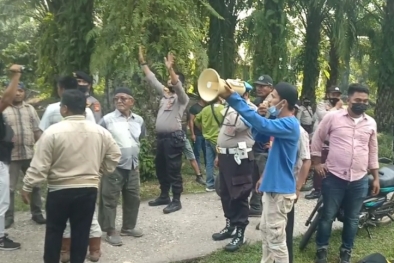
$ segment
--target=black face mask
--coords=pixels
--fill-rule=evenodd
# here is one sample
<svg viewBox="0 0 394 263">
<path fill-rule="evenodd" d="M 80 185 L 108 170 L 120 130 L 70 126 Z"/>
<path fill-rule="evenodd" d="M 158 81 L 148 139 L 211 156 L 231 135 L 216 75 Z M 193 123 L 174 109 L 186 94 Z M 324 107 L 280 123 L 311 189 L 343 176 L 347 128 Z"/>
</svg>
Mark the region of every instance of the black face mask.
<svg viewBox="0 0 394 263">
<path fill-rule="evenodd" d="M 311 102 L 310 104 L 310 101 L 304 101 L 303 104 L 305 106 L 310 106 Z"/>
<path fill-rule="evenodd" d="M 339 100 L 339 98 L 328 98 L 328 100 L 332 106 L 335 106 L 336 104 Z"/>
<path fill-rule="evenodd" d="M 363 114 L 367 109 L 368 105 L 363 103 L 352 103 L 351 110 L 354 114 L 359 115 Z"/>
<path fill-rule="evenodd" d="M 82 93 L 86 94 L 88 91 L 89 90 L 87 85 L 78 85 L 78 91 L 79 89 Z"/>
</svg>

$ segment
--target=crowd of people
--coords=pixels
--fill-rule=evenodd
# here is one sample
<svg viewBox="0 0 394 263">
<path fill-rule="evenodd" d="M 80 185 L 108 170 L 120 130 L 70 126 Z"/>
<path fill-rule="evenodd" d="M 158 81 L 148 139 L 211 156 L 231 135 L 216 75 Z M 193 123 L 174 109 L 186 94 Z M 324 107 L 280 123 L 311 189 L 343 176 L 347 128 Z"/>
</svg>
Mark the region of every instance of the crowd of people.
<svg viewBox="0 0 394 263">
<path fill-rule="evenodd" d="M 183 86 L 186 77 L 173 69 L 174 57 L 170 52 L 164 61 L 169 74 L 168 84 L 162 85 L 149 68 L 140 49 L 139 60 L 149 86 L 155 89 L 160 97 L 160 106 L 156 120 L 156 173 L 160 187 L 160 196 L 149 202 L 149 206 L 163 206 L 163 214 L 173 213 L 182 209 L 181 197 L 183 190 L 182 169 L 182 154 L 186 155 L 196 174 L 196 181 L 205 187 L 208 192 L 215 190 L 215 183 L 219 184 L 225 227 L 211 236 L 214 241 L 230 239 L 224 250 L 235 252 L 245 243 L 245 230 L 249 223 L 248 217 L 261 217 L 259 228 L 262 234 L 262 263 L 293 263 L 293 234 L 295 205 L 312 165 L 315 169 L 314 190 L 308 198 L 322 197 L 324 205 L 316 239 L 316 263 L 326 263 L 331 227 L 341 203 L 345 204 L 345 218 L 339 255 L 341 263 L 349 263 L 358 226 L 358 214 L 368 189 L 367 168 L 374 176 L 372 195 L 379 192 L 376 122 L 365 113 L 368 103 L 369 89 L 359 84 L 351 84 L 348 89 L 348 107 L 344 109 L 340 90 L 336 87 L 330 88 L 324 101 L 318 104 L 314 113 L 309 98 L 302 98 L 300 104 L 297 88 L 286 81 L 275 84 L 270 76 L 262 75 L 251 85 L 244 81 L 245 92 L 239 95 L 228 82 L 223 92 L 213 101 L 207 102 L 201 99 L 188 109 L 189 99 Z M 139 159 L 140 141 L 147 134 L 143 118 L 133 112 L 134 98 L 130 88 L 119 87 L 115 90 L 113 100 L 116 109 L 103 116 L 100 104 L 91 94 L 92 78 L 84 72 L 76 71 L 73 76 L 65 76 L 56 80 L 60 102 L 49 104 L 40 120 L 34 108 L 25 102 L 26 88 L 20 81 L 21 67 L 14 64 L 10 69 L 12 78 L 0 101 L 0 250 L 13 250 L 21 247 L 20 243 L 14 242 L 4 231 L 14 223 L 14 197 L 20 171 L 24 173 L 22 193 L 23 202 L 30 204 L 32 219 L 39 224 L 46 224 L 44 263 L 66 262 L 83 263 L 88 250 L 88 260 L 97 262 L 101 255 L 102 230 L 106 242 L 114 246 L 122 246 L 122 236 L 142 237 L 143 233 L 137 226 L 140 197 Z M 46 220 L 42 213 L 40 184 L 48 182 L 48 192 L 45 205 Z M 123 217 L 121 229 L 117 229 L 115 224 L 117 204 L 121 194 Z M 201 150 L 203 154 L 206 174 L 205 182 L 202 175 Z M 255 89 L 256 101 L 250 102 L 252 89 Z M 186 125 L 181 122 L 186 111 L 188 117 Z M 187 137 L 187 125 L 190 129 L 190 143 Z M 220 172 L 215 176 L 215 166 Z"/>
</svg>

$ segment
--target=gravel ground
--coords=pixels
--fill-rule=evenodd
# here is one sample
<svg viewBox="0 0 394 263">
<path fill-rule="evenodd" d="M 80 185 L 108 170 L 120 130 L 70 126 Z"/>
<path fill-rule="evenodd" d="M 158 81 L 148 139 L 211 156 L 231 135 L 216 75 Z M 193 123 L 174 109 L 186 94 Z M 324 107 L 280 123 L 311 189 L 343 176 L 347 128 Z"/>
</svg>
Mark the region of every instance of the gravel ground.
<svg viewBox="0 0 394 263">
<path fill-rule="evenodd" d="M 165 263 L 189 259 L 206 255 L 224 246 L 229 241 L 213 242 L 211 238 L 212 233 L 221 229 L 224 225 L 223 214 L 219 198 L 215 193 L 203 193 L 205 194 L 185 195 L 182 200 L 183 209 L 175 213 L 167 215 L 162 214 L 162 207 L 149 207 L 146 201 L 141 204 L 138 227 L 143 228 L 145 236 L 138 238 L 123 237 L 124 246 L 118 247 L 113 247 L 103 242 L 102 249 L 102 256 L 100 262 L 105 263 Z M 45 226 L 39 226 L 30 220 L 30 215 L 26 212 L 21 212 L 16 214 L 16 223 L 8 232 L 14 240 L 22 243 L 22 248 L 16 251 L 6 252 L 0 252 L 1 262 L 24 263 L 37 263 L 42 262 Z M 296 205 L 296 216 L 294 234 L 298 235 L 306 231 L 304 224 L 309 214 L 312 210 L 316 202 L 301 198 Z M 260 232 L 254 229 L 260 218 L 251 218 L 247 233 L 247 238 L 251 243 L 260 240 Z M 122 214 L 119 206 L 118 211 L 117 224 L 120 228 Z"/>
</svg>

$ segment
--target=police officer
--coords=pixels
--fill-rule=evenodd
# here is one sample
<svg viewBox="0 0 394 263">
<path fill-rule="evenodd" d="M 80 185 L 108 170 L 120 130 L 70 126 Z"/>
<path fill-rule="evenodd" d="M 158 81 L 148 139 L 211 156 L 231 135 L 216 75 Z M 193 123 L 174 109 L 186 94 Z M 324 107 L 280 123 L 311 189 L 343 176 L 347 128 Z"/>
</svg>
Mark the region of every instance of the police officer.
<svg viewBox="0 0 394 263">
<path fill-rule="evenodd" d="M 147 80 L 151 87 L 155 88 L 161 97 L 160 106 L 156 120 L 156 136 L 157 146 L 155 162 L 156 168 L 156 172 L 160 185 L 161 193 L 159 197 L 154 200 L 149 202 L 150 206 L 168 205 L 162 210 L 166 214 L 180 210 L 182 208 L 180 198 L 183 188 L 181 172 L 183 148 L 185 144 L 185 134 L 182 129 L 181 120 L 184 112 L 188 104 L 189 99 L 182 85 L 184 82 L 184 78 L 183 74 L 175 72 L 173 68 L 174 61 L 174 57 L 170 52 L 165 60 L 165 62 L 170 78 L 167 83 L 168 92 L 164 91 L 164 87 L 150 70 L 146 63 L 143 55 L 142 48 L 140 48 L 139 59 Z M 169 196 L 170 187 L 172 189 L 173 197 L 172 202 Z"/>
<path fill-rule="evenodd" d="M 253 174 L 254 189 L 257 182 L 261 177 L 264 170 L 268 155 L 270 137 L 266 136 L 264 140 L 255 143 L 253 147 L 254 156 L 255 160 L 254 175 Z M 273 89 L 273 82 L 272 78 L 268 75 L 261 75 L 254 83 L 257 98 L 255 99 L 254 104 L 258 106 L 264 102 Z M 250 202 L 250 206 L 249 217 L 260 217 L 262 213 L 262 199 L 261 194 L 255 191 L 252 191 Z M 266 108 L 265 111 L 261 111 L 259 112 L 263 117 L 266 113 Z"/>
<path fill-rule="evenodd" d="M 92 111 L 94 115 L 97 124 L 101 120 L 102 116 L 102 111 L 101 106 L 99 101 L 91 95 L 91 91 L 93 80 L 89 75 L 82 71 L 77 71 L 73 73 L 75 78 L 77 79 L 79 87 L 79 90 L 83 92 L 86 95 L 87 99 L 87 107 L 89 107 Z"/>
<path fill-rule="evenodd" d="M 213 240 L 218 241 L 229 238 L 233 238 L 231 242 L 225 246 L 225 250 L 230 251 L 234 251 L 244 244 L 245 239 L 244 235 L 245 229 L 249 222 L 248 219 L 249 211 L 248 198 L 253 187 L 253 181 L 252 177 L 254 164 L 254 157 L 252 149 L 254 142 L 249 125 L 235 110 L 231 108 L 223 109 L 224 113 L 224 121 L 220 131 L 217 143 L 217 149 L 218 155 L 216 161 L 219 167 L 219 174 L 221 197 L 222 206 L 226 220 L 226 225 L 224 229 L 219 232 L 212 235 Z M 249 99 L 249 93 L 253 88 L 245 82 L 246 91 L 243 97 L 247 102 Z M 252 110 L 257 110 L 256 106 L 249 102 L 248 104 Z"/>
</svg>

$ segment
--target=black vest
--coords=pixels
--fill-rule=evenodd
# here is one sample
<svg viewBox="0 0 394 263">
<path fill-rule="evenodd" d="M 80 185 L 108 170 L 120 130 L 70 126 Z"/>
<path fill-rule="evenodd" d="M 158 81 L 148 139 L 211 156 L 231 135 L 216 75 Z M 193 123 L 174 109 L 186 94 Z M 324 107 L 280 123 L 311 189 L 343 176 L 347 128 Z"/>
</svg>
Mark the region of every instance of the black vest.
<svg viewBox="0 0 394 263">
<path fill-rule="evenodd" d="M 14 135 L 14 133 L 12 129 L 5 121 L 2 113 L 0 113 L 0 161 L 5 163 L 8 164 L 11 162 L 11 153 L 14 146 L 14 144 L 12 141 L 12 139 Z"/>
</svg>

